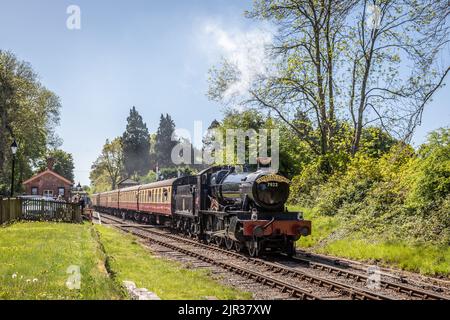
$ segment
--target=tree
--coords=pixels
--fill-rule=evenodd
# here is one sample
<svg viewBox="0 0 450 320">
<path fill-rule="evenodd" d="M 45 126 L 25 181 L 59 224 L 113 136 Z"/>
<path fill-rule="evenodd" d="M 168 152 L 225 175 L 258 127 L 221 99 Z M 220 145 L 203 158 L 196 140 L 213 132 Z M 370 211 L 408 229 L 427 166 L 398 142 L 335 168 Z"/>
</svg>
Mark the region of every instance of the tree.
<svg viewBox="0 0 450 320">
<path fill-rule="evenodd" d="M 448 66 L 439 66 L 439 55 L 448 42 L 449 28 L 446 24 L 448 12 L 448 3 L 433 1 L 401 1 L 395 0 L 373 1 L 363 0 L 357 9 L 356 17 L 357 25 L 349 29 L 349 37 L 355 41 L 349 41 L 349 54 L 351 81 L 349 103 L 351 118 L 354 124 L 354 135 L 352 147 L 353 155 L 359 148 L 363 129 L 367 124 L 377 123 L 387 131 L 402 139 L 409 140 L 415 128 L 420 122 L 424 107 L 431 99 L 435 91 L 441 87 L 444 79 L 450 70 Z M 369 18 L 367 12 L 368 8 L 372 11 Z M 407 68 L 407 73 L 401 70 Z"/>
<path fill-rule="evenodd" d="M 146 184 L 150 183 L 155 182 L 157 181 L 157 177 L 156 173 L 152 170 L 150 170 L 147 174 L 147 175 L 140 177 L 139 182 L 142 184 Z"/>
<path fill-rule="evenodd" d="M 0 51 L 0 194 L 7 193 L 11 176 L 11 155 L 9 147 L 14 137 L 20 146 L 16 155 L 16 192 L 21 188 L 21 182 L 30 177 L 33 172 L 32 167 L 36 165 L 36 162 L 44 156 L 48 147 L 58 147 L 61 143 L 54 131 L 59 122 L 60 103 L 59 98 L 40 83 L 36 74 L 28 63 L 18 60 L 12 53 Z"/>
<path fill-rule="evenodd" d="M 327 154 L 335 152 L 336 133 L 340 124 L 349 121 L 353 122 L 353 140 L 348 152 L 354 154 L 358 151 L 364 126 L 378 124 L 389 133 L 407 139 L 420 119 L 424 107 L 430 100 L 436 90 L 441 87 L 445 76 L 449 71 L 448 67 L 439 68 L 437 58 L 448 41 L 447 11 L 446 2 L 386 0 L 382 1 L 330 0 L 311 1 L 297 0 L 256 0 L 252 11 L 246 13 L 249 18 L 269 21 L 279 27 L 273 43 L 266 53 L 272 58 L 265 71 L 253 78 L 246 95 L 229 95 L 228 89 L 242 76 L 238 67 L 233 61 L 225 61 L 217 68 L 211 69 L 209 98 L 227 104 L 238 105 L 272 111 L 288 128 L 309 145 L 314 153 L 325 158 Z M 331 171 L 330 165 L 325 163 L 324 170 Z M 367 12 L 370 7 L 374 13 L 372 18 Z M 368 27 L 370 21 L 375 23 Z"/>
<path fill-rule="evenodd" d="M 95 191 L 96 192 L 116 189 L 118 183 L 122 178 L 124 174 L 124 161 L 123 148 L 121 138 L 119 137 L 111 141 L 107 140 L 106 141 L 101 154 L 94 163 L 91 168 L 90 179 Z"/>
<path fill-rule="evenodd" d="M 54 162 L 52 170 L 62 176 L 71 181 L 74 181 L 74 163 L 72 154 L 71 154 L 59 149 L 55 149 L 48 152 L 45 158 L 40 160 L 38 163 L 38 172 L 41 172 L 47 169 L 47 159 L 52 158 Z"/>
<path fill-rule="evenodd" d="M 156 158 L 159 168 L 168 167 L 173 165 L 171 155 L 173 148 L 177 145 L 178 141 L 172 141 L 172 137 L 175 131 L 175 124 L 170 115 L 166 114 L 166 117 L 161 113 L 160 121 L 156 136 L 155 150 L 156 154 Z"/>
<path fill-rule="evenodd" d="M 137 111 L 135 107 L 133 106 L 127 119 L 127 123 L 126 130 L 122 137 L 123 154 L 125 171 L 129 177 L 137 174 L 140 175 L 146 174 L 150 168 L 150 139 L 148 130 L 146 125 L 143 121 L 142 116 Z"/>
<path fill-rule="evenodd" d="M 187 166 L 179 166 L 177 167 L 167 167 L 162 169 L 159 173 L 159 180 L 169 179 L 186 176 L 193 175 L 197 172 L 193 169 Z"/>
</svg>

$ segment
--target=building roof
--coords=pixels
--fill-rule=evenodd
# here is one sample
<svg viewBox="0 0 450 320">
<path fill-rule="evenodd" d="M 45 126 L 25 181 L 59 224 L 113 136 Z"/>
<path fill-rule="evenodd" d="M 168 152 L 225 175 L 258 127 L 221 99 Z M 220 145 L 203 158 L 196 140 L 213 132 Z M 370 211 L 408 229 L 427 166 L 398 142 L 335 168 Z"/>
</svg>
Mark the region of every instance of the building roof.
<svg viewBox="0 0 450 320">
<path fill-rule="evenodd" d="M 124 179 L 117 183 L 119 184 L 117 185 L 122 184 L 138 184 L 138 182 L 129 178 L 125 178 L 127 179 Z"/>
<path fill-rule="evenodd" d="M 50 174 L 61 180 L 66 183 L 72 185 L 72 182 L 62 176 L 51 170 L 48 169 L 32 177 L 24 182 L 22 183 L 24 184 L 28 184 L 33 181 L 47 174 Z"/>
</svg>

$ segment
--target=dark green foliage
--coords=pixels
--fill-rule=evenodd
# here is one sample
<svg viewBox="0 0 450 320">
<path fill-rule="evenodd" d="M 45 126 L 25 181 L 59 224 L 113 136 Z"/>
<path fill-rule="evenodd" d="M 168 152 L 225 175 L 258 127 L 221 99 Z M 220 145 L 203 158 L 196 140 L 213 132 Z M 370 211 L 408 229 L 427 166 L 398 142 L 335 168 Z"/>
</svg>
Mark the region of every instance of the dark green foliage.
<svg viewBox="0 0 450 320">
<path fill-rule="evenodd" d="M 166 114 L 166 117 L 161 113 L 160 122 L 156 136 L 155 150 L 156 154 L 156 160 L 159 168 L 167 167 L 173 165 L 171 158 L 171 154 L 173 149 L 178 142 L 176 141 L 172 141 L 172 136 L 175 130 L 175 124 L 170 115 Z"/>
<path fill-rule="evenodd" d="M 41 84 L 37 75 L 29 63 L 18 60 L 13 53 L 0 51 L 0 195 L 8 194 L 10 186 L 12 157 L 10 146 L 14 137 L 19 146 L 16 156 L 15 185 L 16 192 L 20 192 L 22 187 L 21 182 L 31 177 L 36 161 L 45 156 L 48 147 L 59 147 L 61 140 L 55 135 L 55 129 L 59 123 L 60 102 L 58 97 Z"/>
<path fill-rule="evenodd" d="M 167 167 L 160 170 L 159 175 L 159 180 L 169 179 L 186 176 L 192 175 L 196 173 L 196 171 L 189 167 Z"/>
<path fill-rule="evenodd" d="M 135 107 L 133 106 L 127 119 L 127 123 L 126 130 L 122 137 L 124 164 L 125 170 L 128 176 L 131 176 L 137 174 L 142 175 L 147 173 L 150 168 L 150 148 L 149 133 L 146 125 L 143 121 L 142 116 L 137 111 Z"/>
</svg>

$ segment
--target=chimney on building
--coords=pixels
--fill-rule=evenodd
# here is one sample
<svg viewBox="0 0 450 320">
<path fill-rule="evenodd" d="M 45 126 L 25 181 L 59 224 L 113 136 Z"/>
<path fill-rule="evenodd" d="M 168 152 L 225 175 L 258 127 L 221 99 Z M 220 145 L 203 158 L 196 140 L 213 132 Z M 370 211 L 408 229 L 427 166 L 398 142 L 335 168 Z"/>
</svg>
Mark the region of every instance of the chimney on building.
<svg viewBox="0 0 450 320">
<path fill-rule="evenodd" d="M 53 167 L 55 163 L 55 158 L 51 157 L 50 156 L 47 160 L 47 169 L 49 170 L 53 170 Z"/>
</svg>

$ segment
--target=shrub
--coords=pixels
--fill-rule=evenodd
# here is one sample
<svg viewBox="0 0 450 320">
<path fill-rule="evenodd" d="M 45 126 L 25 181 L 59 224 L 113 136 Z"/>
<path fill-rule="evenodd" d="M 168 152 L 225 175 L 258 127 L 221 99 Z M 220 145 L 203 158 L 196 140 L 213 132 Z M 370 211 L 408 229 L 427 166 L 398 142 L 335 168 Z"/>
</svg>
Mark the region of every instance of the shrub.
<svg viewBox="0 0 450 320">
<path fill-rule="evenodd" d="M 320 173 L 317 165 L 309 165 L 302 174 L 293 179 L 291 201 L 309 207 L 313 207 L 320 215 L 337 216 L 347 219 L 341 228 L 347 234 L 358 233 L 366 239 L 402 240 L 412 243 L 433 243 L 446 245 L 450 244 L 450 129 L 444 129 L 431 134 L 427 142 L 416 152 L 411 146 L 400 143 L 390 147 L 388 152 L 379 157 L 361 151 L 347 163 L 345 171 L 335 173 L 328 177 Z"/>
</svg>

